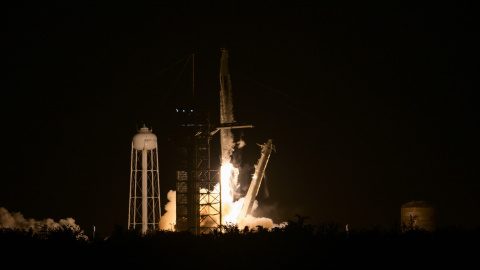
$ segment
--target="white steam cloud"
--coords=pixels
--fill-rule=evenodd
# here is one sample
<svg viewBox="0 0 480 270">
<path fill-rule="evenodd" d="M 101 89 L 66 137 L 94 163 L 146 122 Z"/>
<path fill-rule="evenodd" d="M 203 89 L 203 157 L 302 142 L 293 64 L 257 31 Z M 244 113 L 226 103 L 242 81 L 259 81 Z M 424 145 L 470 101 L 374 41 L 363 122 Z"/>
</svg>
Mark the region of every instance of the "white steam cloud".
<svg viewBox="0 0 480 270">
<path fill-rule="evenodd" d="M 176 222 L 176 191 L 172 190 L 170 190 L 167 195 L 168 202 L 166 203 L 165 208 L 165 212 L 163 216 L 161 218 L 159 222 L 159 228 L 162 230 L 172 230 L 173 232 L 174 225 Z"/>
<path fill-rule="evenodd" d="M 71 228 L 76 231 L 80 231 L 79 225 L 75 224 L 75 220 L 73 218 L 69 217 L 65 219 L 61 219 L 57 222 L 50 218 L 48 218 L 41 220 L 36 220 L 32 218 L 26 219 L 22 214 L 18 212 L 14 212 L 10 213 L 6 208 L 0 206 L 0 228 L 5 228 L 23 230 L 31 230 L 36 233 L 41 228 L 45 226 L 48 230 L 60 228 L 64 226 Z"/>
<path fill-rule="evenodd" d="M 238 148 L 240 149 L 244 147 L 246 144 L 244 140 L 242 139 L 241 139 L 236 143 L 238 144 Z"/>
</svg>

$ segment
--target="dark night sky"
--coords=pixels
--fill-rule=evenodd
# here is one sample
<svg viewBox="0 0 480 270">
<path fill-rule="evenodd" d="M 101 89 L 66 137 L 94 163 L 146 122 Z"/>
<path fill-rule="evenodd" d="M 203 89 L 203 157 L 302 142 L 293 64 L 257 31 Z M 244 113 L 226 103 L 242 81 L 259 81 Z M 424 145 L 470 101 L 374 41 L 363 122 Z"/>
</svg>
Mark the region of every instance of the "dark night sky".
<svg viewBox="0 0 480 270">
<path fill-rule="evenodd" d="M 159 139 L 162 194 L 174 188 L 168 144 L 174 107 L 183 106 L 191 91 L 191 64 L 182 69 L 191 54 L 195 53 L 195 103 L 211 112 L 213 120 L 218 122 L 220 47 L 228 48 L 235 120 L 256 126 L 243 132 L 245 143 L 242 159 L 245 170 L 260 158 L 260 145 L 271 138 L 277 150 L 270 158 L 266 171 L 268 198 L 263 185 L 260 191 L 258 215 L 272 218 L 277 223 L 295 218 L 296 214 L 310 217 L 314 223 L 335 222 L 355 228 L 378 226 L 389 227 L 399 221 L 401 204 L 413 200 L 425 200 L 437 206 L 437 225 L 467 227 L 480 226 L 480 187 L 478 173 L 478 82 L 479 76 L 478 9 L 461 1 L 438 1 L 434 3 L 367 1 L 356 3 L 337 1 L 264 1 L 254 4 L 241 1 L 146 1 L 126 4 L 115 1 L 91 2 L 27 2 L 11 1 L 1 3 L 2 122 L 3 130 L 2 173 L 0 180 L 0 207 L 35 219 L 71 217 L 88 232 L 94 224 L 104 234 L 111 232 L 116 224 L 127 227 L 131 138 L 143 123 L 151 127 Z"/>
</svg>

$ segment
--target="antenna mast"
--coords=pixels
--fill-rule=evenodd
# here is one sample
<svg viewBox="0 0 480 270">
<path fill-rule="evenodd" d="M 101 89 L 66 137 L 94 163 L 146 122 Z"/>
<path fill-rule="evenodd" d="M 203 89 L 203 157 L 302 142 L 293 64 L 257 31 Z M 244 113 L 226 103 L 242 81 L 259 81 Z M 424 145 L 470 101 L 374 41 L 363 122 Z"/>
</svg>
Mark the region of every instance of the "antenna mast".
<svg viewBox="0 0 480 270">
<path fill-rule="evenodd" d="M 195 80 L 194 69 L 194 54 L 192 54 L 192 101 L 194 101 L 195 95 L 195 83 L 194 78 Z"/>
</svg>

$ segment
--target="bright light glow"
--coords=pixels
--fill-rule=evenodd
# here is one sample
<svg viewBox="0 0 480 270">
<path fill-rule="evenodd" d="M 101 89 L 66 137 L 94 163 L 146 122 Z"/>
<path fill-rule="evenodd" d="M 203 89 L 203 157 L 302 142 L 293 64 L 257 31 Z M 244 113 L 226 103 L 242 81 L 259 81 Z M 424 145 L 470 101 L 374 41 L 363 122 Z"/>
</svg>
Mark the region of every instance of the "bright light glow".
<svg viewBox="0 0 480 270">
<path fill-rule="evenodd" d="M 223 216 L 222 224 L 231 223 L 237 223 L 237 218 L 244 199 L 234 202 L 234 194 L 235 190 L 239 187 L 238 181 L 239 169 L 235 167 L 229 162 L 221 166 L 221 170 L 222 204 L 222 218 Z"/>
<path fill-rule="evenodd" d="M 200 225 L 202 227 L 207 227 L 216 226 L 216 224 L 228 225 L 231 224 L 237 224 L 240 229 L 243 229 L 246 225 L 251 229 L 255 229 L 257 225 L 269 229 L 281 226 L 273 223 L 273 222 L 270 218 L 262 217 L 257 218 L 250 215 L 247 215 L 245 219 L 239 220 L 238 217 L 244 202 L 244 198 L 243 197 L 235 201 L 234 200 L 235 191 L 239 186 L 238 180 L 239 168 L 234 167 L 230 162 L 228 162 L 221 166 L 221 191 L 222 213 L 222 220 L 220 223 L 217 216 L 212 216 L 213 220 L 209 219 L 205 219 Z M 176 220 L 176 191 L 172 190 L 168 192 L 168 202 L 165 207 L 165 212 L 160 221 L 160 229 L 167 230 L 172 230 L 172 224 L 175 224 Z M 199 191 L 201 195 L 200 203 L 207 206 L 201 211 L 200 215 L 216 213 L 215 209 L 219 209 L 219 203 L 215 203 L 207 204 L 212 201 L 212 196 L 206 189 L 202 189 Z M 255 200 L 252 211 L 258 208 L 258 201 Z M 220 189 L 220 182 L 215 187 L 216 191 Z"/>
<path fill-rule="evenodd" d="M 263 217 L 259 218 L 247 215 L 245 219 L 238 219 L 239 214 L 243 205 L 244 197 L 234 201 L 235 190 L 239 187 L 238 179 L 239 169 L 235 167 L 229 162 L 222 165 L 221 170 L 222 196 L 222 215 L 223 219 L 221 223 L 222 225 L 233 224 L 237 224 L 239 228 L 243 229 L 246 225 L 252 229 L 257 226 L 261 226 L 265 228 L 279 227 L 269 218 Z M 253 210 L 258 209 L 258 201 L 254 201 Z"/>
</svg>

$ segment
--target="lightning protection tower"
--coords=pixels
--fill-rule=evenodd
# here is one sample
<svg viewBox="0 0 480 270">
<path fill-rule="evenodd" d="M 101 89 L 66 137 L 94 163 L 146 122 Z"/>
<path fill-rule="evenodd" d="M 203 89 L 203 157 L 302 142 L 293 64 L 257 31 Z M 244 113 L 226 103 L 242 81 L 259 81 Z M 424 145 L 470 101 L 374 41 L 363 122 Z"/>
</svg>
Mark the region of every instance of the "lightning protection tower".
<svg viewBox="0 0 480 270">
<path fill-rule="evenodd" d="M 159 228 L 159 221 L 161 217 L 160 190 L 158 167 L 158 153 L 157 138 L 155 134 L 144 125 L 133 137 L 132 141 L 131 158 L 130 188 L 129 203 L 129 210 L 128 229 L 138 229 L 145 233 L 150 230 L 155 230 Z"/>
</svg>

